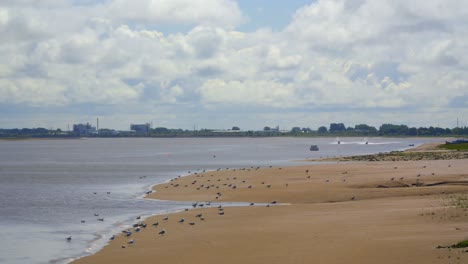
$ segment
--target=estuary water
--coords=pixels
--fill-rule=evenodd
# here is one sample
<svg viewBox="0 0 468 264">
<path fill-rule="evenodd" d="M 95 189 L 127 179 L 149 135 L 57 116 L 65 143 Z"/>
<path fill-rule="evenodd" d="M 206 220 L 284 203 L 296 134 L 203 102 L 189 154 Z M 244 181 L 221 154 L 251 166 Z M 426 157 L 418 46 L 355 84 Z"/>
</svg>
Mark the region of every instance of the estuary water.
<svg viewBox="0 0 468 264">
<path fill-rule="evenodd" d="M 428 142 L 442 141 L 446 139 L 408 138 L 341 138 L 339 145 L 336 138 L 172 138 L 166 139 L 144 138 L 91 138 L 89 139 L 0 141 L 0 225 L 2 229 L 2 238 L 0 242 L 0 263 L 18 264 L 43 263 L 67 263 L 76 258 L 95 252 L 107 243 L 109 237 L 132 223 L 136 216 L 146 216 L 176 211 L 190 207 L 191 202 L 176 202 L 142 199 L 143 195 L 155 184 L 166 182 L 172 178 L 201 170 L 213 170 L 219 168 L 235 168 L 255 166 L 276 166 L 295 165 L 297 160 L 312 158 L 366 154 L 406 149 L 411 144 L 418 145 Z M 321 151 L 308 151 L 311 144 L 318 145 Z M 67 236 L 72 236 L 71 242 L 65 241 Z"/>
</svg>

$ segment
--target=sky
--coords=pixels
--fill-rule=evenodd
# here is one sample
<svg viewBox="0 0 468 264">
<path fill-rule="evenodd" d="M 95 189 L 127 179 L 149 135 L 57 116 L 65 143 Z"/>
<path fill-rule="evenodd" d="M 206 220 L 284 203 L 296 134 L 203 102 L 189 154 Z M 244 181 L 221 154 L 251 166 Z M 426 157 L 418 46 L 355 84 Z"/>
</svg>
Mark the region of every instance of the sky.
<svg viewBox="0 0 468 264">
<path fill-rule="evenodd" d="M 315 128 L 332 123 L 344 123 L 347 127 L 365 123 L 377 127 L 384 123 L 401 124 L 418 127 L 426 126 L 456 127 L 458 117 L 460 125 L 468 126 L 468 26 L 468 1 L 450 0 L 288 0 L 0 0 L 0 128 L 42 127 L 65 130 L 73 124 L 100 121 L 100 128 L 128 130 L 131 123 L 152 123 L 154 127 L 193 129 L 197 128 L 228 129 L 237 126 L 244 130 L 255 130 L 277 125 L 283 130 L 294 126 Z"/>
</svg>

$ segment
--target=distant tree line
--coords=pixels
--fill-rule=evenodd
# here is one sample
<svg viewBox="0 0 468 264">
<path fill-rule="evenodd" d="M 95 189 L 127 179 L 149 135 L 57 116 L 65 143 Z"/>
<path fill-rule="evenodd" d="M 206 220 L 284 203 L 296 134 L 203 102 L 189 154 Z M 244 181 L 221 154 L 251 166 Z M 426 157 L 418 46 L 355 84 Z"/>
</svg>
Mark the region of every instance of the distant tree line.
<svg viewBox="0 0 468 264">
<path fill-rule="evenodd" d="M 378 128 L 364 124 L 355 125 L 354 127 L 347 127 L 342 123 L 331 123 L 329 127 L 321 126 L 316 130 L 308 128 L 294 127 L 289 131 L 280 131 L 278 126 L 273 128 L 266 126 L 262 130 L 254 131 L 253 130 L 245 131 L 241 130 L 238 126 L 234 126 L 229 130 L 218 130 L 208 129 L 194 130 L 172 129 L 163 127 L 149 128 L 145 133 L 139 133 L 132 131 L 118 131 L 110 129 L 100 129 L 94 133 L 84 135 L 58 129 L 35 128 L 9 129 L 0 129 L 0 137 L 5 138 L 51 137 L 78 137 L 82 136 L 93 137 L 256 137 L 279 136 L 468 136 L 468 127 L 445 128 L 435 127 L 409 127 L 406 125 L 383 124 Z"/>
<path fill-rule="evenodd" d="M 64 137 L 70 136 L 70 134 L 62 131 L 61 129 L 55 129 L 57 130 L 42 128 L 15 128 L 11 129 L 0 129 L 0 137 L 55 137 L 59 135 L 66 136 Z"/>
<path fill-rule="evenodd" d="M 355 125 L 354 127 L 347 127 L 342 123 L 331 123 L 328 129 L 324 126 L 319 127 L 317 131 L 312 131 L 308 128 L 302 128 L 296 127 L 291 130 L 291 133 L 296 134 L 305 134 L 310 133 L 323 136 L 327 135 L 348 136 L 453 136 L 468 135 L 468 127 L 459 127 L 451 129 L 449 128 L 431 127 L 409 127 L 405 125 L 383 124 L 378 128 L 364 124 Z"/>
</svg>

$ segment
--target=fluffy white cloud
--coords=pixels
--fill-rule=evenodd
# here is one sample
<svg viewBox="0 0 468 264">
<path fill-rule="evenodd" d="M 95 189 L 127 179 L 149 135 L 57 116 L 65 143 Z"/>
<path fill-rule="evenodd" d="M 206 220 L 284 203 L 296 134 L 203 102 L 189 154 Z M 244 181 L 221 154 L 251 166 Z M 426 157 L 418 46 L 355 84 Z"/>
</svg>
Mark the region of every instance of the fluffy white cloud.
<svg viewBox="0 0 468 264">
<path fill-rule="evenodd" d="M 266 106 L 281 107 L 293 107 L 294 99 L 294 92 L 292 84 L 283 84 L 271 81 L 252 81 L 248 80 L 243 82 L 237 81 L 231 81 L 227 82 L 219 79 L 205 81 L 200 90 L 203 101 L 209 104 L 214 103 L 241 105 L 251 105 L 260 104 Z"/>
</svg>

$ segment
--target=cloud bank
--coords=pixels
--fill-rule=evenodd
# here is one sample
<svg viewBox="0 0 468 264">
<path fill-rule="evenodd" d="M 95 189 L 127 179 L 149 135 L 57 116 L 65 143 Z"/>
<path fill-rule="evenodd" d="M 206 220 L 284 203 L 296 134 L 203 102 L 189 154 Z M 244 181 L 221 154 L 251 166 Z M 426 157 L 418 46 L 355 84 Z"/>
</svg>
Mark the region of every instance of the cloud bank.
<svg viewBox="0 0 468 264">
<path fill-rule="evenodd" d="M 453 127 L 456 118 L 468 115 L 468 63 L 467 46 L 468 2 L 451 0 L 412 1 L 392 0 L 319 0 L 304 6 L 291 15 L 290 22 L 280 29 L 260 28 L 250 32 L 237 30 L 247 19 L 235 0 L 179 0 L 37 1 L 23 0 L 18 1 L 3 1 L 0 11 L 0 103 L 2 110 L 11 109 L 0 117 L 0 121 L 7 127 L 55 126 L 64 128 L 67 123 L 91 121 L 98 115 L 111 127 L 124 129 L 131 123 L 152 121 L 159 126 L 191 128 L 195 122 L 199 127 L 228 128 L 236 124 L 246 129 L 260 128 L 264 125 L 297 126 L 316 126 L 333 122 L 380 124 L 385 121 L 418 126 L 440 125 Z"/>
</svg>

